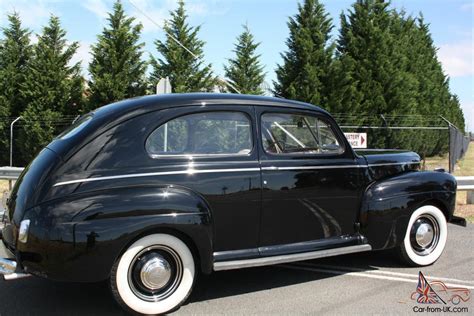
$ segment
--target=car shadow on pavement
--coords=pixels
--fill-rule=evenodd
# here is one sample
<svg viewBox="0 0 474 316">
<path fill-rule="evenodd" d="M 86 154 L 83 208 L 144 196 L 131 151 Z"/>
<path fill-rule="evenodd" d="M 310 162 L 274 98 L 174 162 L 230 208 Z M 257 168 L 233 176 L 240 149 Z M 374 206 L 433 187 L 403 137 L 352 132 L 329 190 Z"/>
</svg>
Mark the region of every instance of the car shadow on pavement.
<svg viewBox="0 0 474 316">
<path fill-rule="evenodd" d="M 21 315 L 25 314 L 46 315 L 67 315 L 71 314 L 84 315 L 126 315 L 116 303 L 109 290 L 107 282 L 88 284 L 55 282 L 32 277 L 28 278 L 10 281 L 0 281 L 0 315 Z M 200 275 L 193 291 L 185 305 L 208 300 L 266 290 L 335 277 L 334 275 L 301 270 L 287 269 L 281 266 L 268 266 L 264 267 L 217 272 L 210 275 Z M 386 267 L 398 265 L 396 259 L 382 252 L 362 253 L 310 261 L 305 263 L 335 265 L 342 263 L 346 266 L 372 270 L 377 266 Z"/>
<path fill-rule="evenodd" d="M 187 304 L 230 296 L 238 295 L 308 282 L 320 280 L 335 277 L 335 275 L 318 272 L 288 269 L 283 266 L 276 265 L 264 267 L 216 272 L 210 275 L 200 275 L 200 276 Z M 380 267 L 404 267 L 393 252 L 389 251 L 382 251 L 378 252 L 372 252 L 353 254 L 301 262 L 304 264 L 335 265 L 364 270 L 376 270 Z"/>
</svg>

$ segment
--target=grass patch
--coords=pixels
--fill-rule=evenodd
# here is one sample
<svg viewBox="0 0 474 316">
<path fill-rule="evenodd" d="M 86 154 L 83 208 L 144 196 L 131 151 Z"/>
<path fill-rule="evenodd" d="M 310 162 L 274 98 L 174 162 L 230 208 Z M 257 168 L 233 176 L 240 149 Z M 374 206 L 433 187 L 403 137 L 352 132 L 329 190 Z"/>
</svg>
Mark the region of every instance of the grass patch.
<svg viewBox="0 0 474 316">
<path fill-rule="evenodd" d="M 474 142 L 471 142 L 465 157 L 456 164 L 454 172 L 454 176 L 474 176 Z M 467 191 L 461 191 L 463 192 L 458 192 L 456 200 L 457 204 L 455 212 L 455 215 L 463 217 L 470 223 L 474 223 L 474 205 L 470 205 L 466 204 L 466 199 Z M 444 168 L 448 171 L 448 154 L 443 156 L 431 157 L 426 159 L 425 164 L 425 170 L 433 170 L 436 168 Z"/>
</svg>

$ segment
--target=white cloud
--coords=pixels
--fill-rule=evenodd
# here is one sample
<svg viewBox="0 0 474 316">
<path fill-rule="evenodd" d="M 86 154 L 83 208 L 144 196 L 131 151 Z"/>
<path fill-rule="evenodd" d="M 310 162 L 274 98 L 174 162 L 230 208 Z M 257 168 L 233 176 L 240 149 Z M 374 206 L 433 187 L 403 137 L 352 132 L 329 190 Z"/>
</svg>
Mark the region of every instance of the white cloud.
<svg viewBox="0 0 474 316">
<path fill-rule="evenodd" d="M 75 55 L 71 58 L 70 65 L 73 65 L 79 62 L 81 63 L 82 71 L 82 73 L 88 76 L 88 72 L 87 70 L 90 62 L 92 58 L 91 51 L 91 45 L 89 42 L 81 41 L 79 43 L 79 47 L 77 50 Z"/>
<path fill-rule="evenodd" d="M 0 12 L 4 13 L 5 12 L 9 13 L 18 12 L 20 15 L 23 26 L 33 29 L 35 31 L 39 31 L 41 26 L 45 25 L 51 14 L 59 16 L 61 14 L 54 8 L 53 4 L 58 1 L 54 0 L 17 0 L 13 1 L 5 0 L 0 0 Z M 5 14 L 0 15 L 0 24 L 4 25 L 7 23 Z"/>
<path fill-rule="evenodd" d="M 108 17 L 108 13 L 112 7 L 108 7 L 106 1 L 100 0 L 87 0 L 83 2 L 83 6 L 94 14 L 100 19 L 104 19 Z"/>
<path fill-rule="evenodd" d="M 467 2 L 469 3 L 466 3 L 461 6 L 461 10 L 464 11 L 468 11 L 466 12 L 473 11 L 474 9 L 474 4 L 471 2 Z"/>
<path fill-rule="evenodd" d="M 176 1 L 172 0 L 168 0 L 157 3 L 157 1 L 145 0 L 131 0 L 130 10 L 130 14 L 139 22 L 143 25 L 143 32 L 155 32 L 159 30 L 164 24 L 165 20 L 169 18 L 169 11 L 175 9 L 176 5 Z"/>
<path fill-rule="evenodd" d="M 474 132 L 474 101 L 467 101 L 461 100 L 461 106 L 463 110 L 464 115 L 466 124 L 466 130 L 469 131 Z"/>
<path fill-rule="evenodd" d="M 143 24 L 143 33 L 158 31 L 164 24 L 165 20 L 169 18 L 169 12 L 177 8 L 177 0 L 164 0 L 160 1 L 152 0 L 124 0 L 123 3 L 127 13 L 135 18 L 137 22 Z M 191 1 L 186 1 L 186 11 L 189 16 L 198 16 L 219 15 L 224 14 L 228 10 L 221 6 L 222 0 L 195 0 Z M 83 6 L 97 16 L 101 20 L 107 18 L 107 13 L 111 11 L 114 0 L 86 0 L 83 4 Z"/>
<path fill-rule="evenodd" d="M 446 73 L 451 77 L 457 77 L 470 76 L 474 75 L 474 66 L 473 62 L 474 48 L 474 44 L 471 40 L 466 40 L 461 42 L 446 44 L 441 45 L 438 52 L 438 57 L 441 62 Z"/>
</svg>

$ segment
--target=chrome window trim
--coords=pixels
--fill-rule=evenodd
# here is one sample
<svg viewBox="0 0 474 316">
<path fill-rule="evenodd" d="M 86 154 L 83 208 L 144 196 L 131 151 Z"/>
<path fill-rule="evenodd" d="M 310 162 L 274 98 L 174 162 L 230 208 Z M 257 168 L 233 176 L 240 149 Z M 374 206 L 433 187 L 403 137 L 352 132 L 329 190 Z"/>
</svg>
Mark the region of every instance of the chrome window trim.
<svg viewBox="0 0 474 316">
<path fill-rule="evenodd" d="M 244 111 L 239 110 L 215 109 L 211 109 L 213 110 L 198 111 L 177 116 L 170 119 L 164 122 L 153 130 L 146 138 L 145 143 L 145 150 L 149 157 L 153 159 L 180 158 L 186 158 L 191 159 L 195 158 L 230 157 L 248 157 L 252 156 L 255 151 L 257 141 L 254 137 L 254 132 L 253 117 L 248 113 Z M 218 112 L 231 113 L 238 113 L 243 115 L 247 120 L 248 118 L 252 146 L 249 152 L 245 154 L 233 153 L 225 153 L 203 154 L 195 154 L 191 153 L 183 154 L 159 154 L 150 152 L 147 147 L 146 144 L 150 136 L 157 130 L 166 124 L 180 118 L 193 115 L 212 113 L 220 113 Z"/>
<path fill-rule="evenodd" d="M 186 158 L 190 160 L 192 160 L 195 158 L 200 158 L 217 157 L 221 158 L 230 157 L 249 157 L 253 154 L 253 149 L 248 153 L 244 154 L 235 153 L 235 154 L 231 153 L 213 154 L 160 154 L 153 154 L 149 153 L 149 156 L 154 159 L 179 158 Z"/>
<path fill-rule="evenodd" d="M 362 168 L 383 166 L 413 164 L 419 164 L 419 162 L 402 162 L 398 163 L 375 164 L 363 165 L 350 165 L 316 166 L 297 166 L 279 167 L 275 166 L 248 168 L 233 168 L 211 169 L 190 169 L 174 171 L 153 172 L 149 173 L 140 173 L 119 175 L 90 178 L 86 178 L 66 181 L 59 182 L 54 184 L 53 187 L 56 187 L 71 184 L 100 181 L 120 179 L 143 177 L 160 176 L 184 174 L 192 175 L 193 174 L 217 173 L 222 172 L 226 173 L 233 172 L 255 172 L 263 170 L 267 171 L 294 170 L 310 170 L 333 169 L 339 169 Z"/>
<path fill-rule="evenodd" d="M 348 149 L 345 142 L 346 140 L 341 137 L 338 132 L 334 125 L 321 113 L 317 112 L 298 111 L 299 109 L 286 108 L 286 111 L 277 111 L 267 110 L 260 113 L 259 117 L 260 129 L 262 129 L 263 116 L 269 114 L 284 114 L 289 115 L 310 116 L 322 121 L 330 128 L 338 142 L 342 151 L 335 153 L 324 152 L 316 153 L 311 153 L 302 151 L 300 152 L 278 153 L 273 153 L 266 150 L 263 144 L 263 140 L 261 142 L 261 148 L 265 154 L 269 156 L 280 157 L 289 157 L 293 156 L 306 157 L 310 156 L 315 157 L 315 159 L 334 157 L 340 157 L 345 155 Z M 261 137 L 263 136 L 259 135 L 260 139 L 264 139 Z M 343 137 L 345 137 L 342 131 L 341 132 Z"/>
</svg>

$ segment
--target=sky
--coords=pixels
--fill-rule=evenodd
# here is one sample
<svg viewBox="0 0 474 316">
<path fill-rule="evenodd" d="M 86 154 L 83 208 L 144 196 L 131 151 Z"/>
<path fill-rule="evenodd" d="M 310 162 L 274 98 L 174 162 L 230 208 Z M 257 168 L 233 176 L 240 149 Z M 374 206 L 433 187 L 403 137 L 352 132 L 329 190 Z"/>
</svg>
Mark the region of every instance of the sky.
<svg viewBox="0 0 474 316">
<path fill-rule="evenodd" d="M 286 50 L 285 42 L 288 36 L 287 20 L 297 12 L 297 0 L 187 0 L 186 4 L 190 25 L 201 25 L 200 38 L 206 42 L 204 50 L 206 62 L 211 63 L 216 74 L 223 77 L 223 64 L 233 56 L 232 51 L 236 38 L 242 31 L 242 25 L 247 24 L 257 40 L 261 43 L 258 50 L 266 72 L 266 81 L 270 86 L 275 78 L 275 68 L 281 61 L 280 53 Z M 474 131 L 474 0 L 392 0 L 392 7 L 405 10 L 408 14 L 418 15 L 421 11 L 430 28 L 435 45 L 439 48 L 438 55 L 445 72 L 450 78 L 451 91 L 459 96 L 469 131 Z M 87 66 L 90 60 L 90 45 L 96 41 L 97 36 L 107 24 L 106 18 L 115 0 L 0 0 L 0 27 L 7 25 L 6 14 L 15 10 L 20 13 L 24 25 L 32 30 L 33 34 L 39 33 L 51 14 L 59 16 L 69 41 L 79 41 L 80 47 L 73 60 L 82 62 L 84 75 L 88 77 Z M 157 54 L 153 43 L 157 39 L 164 39 L 164 33 L 160 27 L 169 16 L 169 11 L 177 7 L 177 0 L 122 0 L 127 14 L 134 17 L 143 24 L 142 40 L 145 44 L 145 57 Z M 341 13 L 350 11 L 353 0 L 322 0 L 335 25 L 332 36 L 336 39 L 339 26 L 339 17 Z M 143 12 L 155 22 L 150 21 Z"/>
</svg>

